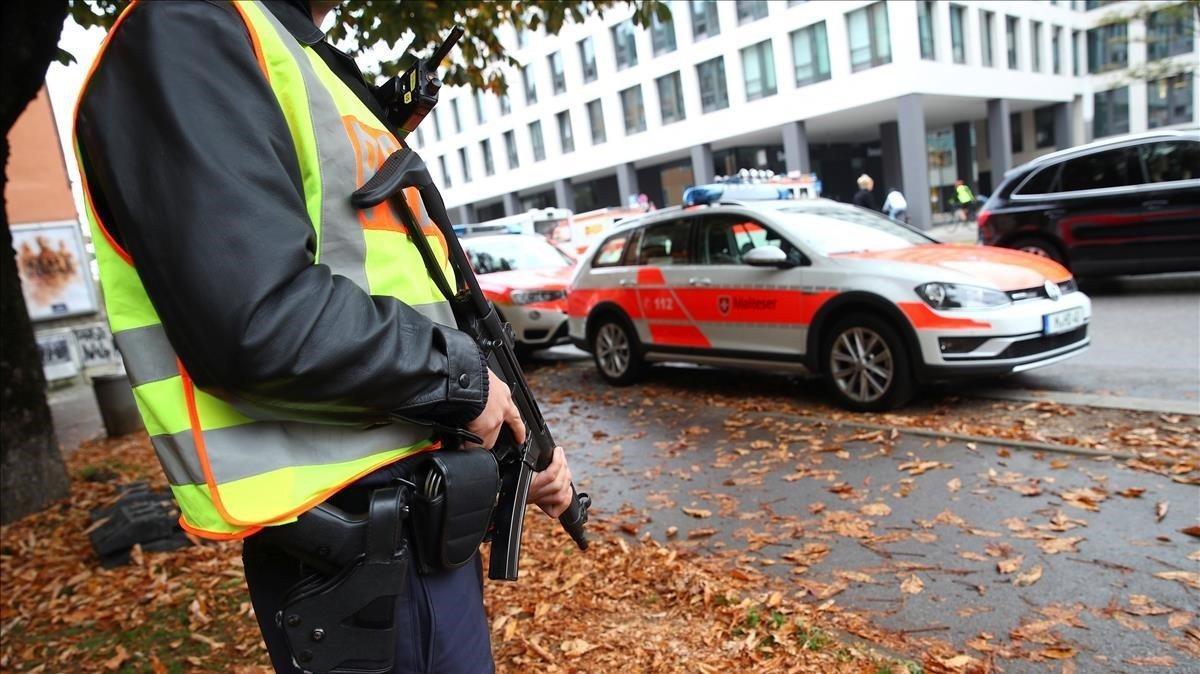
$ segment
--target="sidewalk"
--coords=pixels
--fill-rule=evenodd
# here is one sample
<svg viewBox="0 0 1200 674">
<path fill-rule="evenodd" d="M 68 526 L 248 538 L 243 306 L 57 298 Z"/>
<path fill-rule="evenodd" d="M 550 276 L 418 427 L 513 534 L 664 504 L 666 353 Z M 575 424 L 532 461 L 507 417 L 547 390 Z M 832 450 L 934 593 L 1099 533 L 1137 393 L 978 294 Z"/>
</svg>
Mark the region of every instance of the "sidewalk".
<svg viewBox="0 0 1200 674">
<path fill-rule="evenodd" d="M 936 224 L 924 232 L 943 243 L 964 243 L 975 244 L 978 240 L 977 227 L 975 221 L 966 223 L 954 223 Z"/>
<path fill-rule="evenodd" d="M 93 390 L 89 383 L 78 383 L 70 386 L 46 392 L 53 420 L 57 439 L 64 458 L 70 456 L 84 441 L 104 436 L 105 431 Z"/>
</svg>

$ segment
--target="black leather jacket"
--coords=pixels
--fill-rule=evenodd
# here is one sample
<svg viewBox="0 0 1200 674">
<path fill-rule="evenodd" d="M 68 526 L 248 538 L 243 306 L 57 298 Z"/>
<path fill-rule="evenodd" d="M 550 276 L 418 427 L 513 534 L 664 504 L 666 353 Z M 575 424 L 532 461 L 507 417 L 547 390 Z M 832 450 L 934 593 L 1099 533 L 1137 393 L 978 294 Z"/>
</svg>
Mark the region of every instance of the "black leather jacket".
<svg viewBox="0 0 1200 674">
<path fill-rule="evenodd" d="M 255 59 L 249 35 L 235 9 L 224 2 L 144 2 L 125 17 L 83 96 L 76 126 L 97 212 L 116 240 L 129 252 L 174 348 L 198 386 L 212 392 L 319 415 L 324 409 L 370 422 L 390 412 L 457 426 L 479 415 L 487 398 L 486 363 L 468 335 L 436 324 L 394 298 L 375 296 L 314 261 L 315 235 L 307 217 L 295 151 L 282 112 Z M 270 9 L 299 40 L 314 47 L 360 97 L 371 97 L 353 61 L 326 44 L 302 3 L 270 3 Z"/>
</svg>

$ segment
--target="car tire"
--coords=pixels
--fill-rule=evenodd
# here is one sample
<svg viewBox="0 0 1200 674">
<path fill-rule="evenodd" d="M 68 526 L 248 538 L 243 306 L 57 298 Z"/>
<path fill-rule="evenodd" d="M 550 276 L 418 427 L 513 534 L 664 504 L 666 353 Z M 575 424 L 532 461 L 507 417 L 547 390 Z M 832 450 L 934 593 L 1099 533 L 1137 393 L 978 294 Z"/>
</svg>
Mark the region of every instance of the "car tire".
<svg viewBox="0 0 1200 674">
<path fill-rule="evenodd" d="M 823 339 L 822 360 L 822 371 L 828 387 L 840 405 L 850 410 L 876 412 L 892 410 L 905 404 L 913 396 L 915 385 L 908 348 L 895 328 L 884 319 L 865 313 L 856 313 L 837 320 Z"/>
<path fill-rule="evenodd" d="M 1062 265 L 1066 266 L 1065 258 L 1060 249 L 1056 244 L 1048 239 L 1040 237 L 1023 237 L 1014 240 L 1006 246 L 1008 247 L 1042 257 L 1050 259 Z"/>
<path fill-rule="evenodd" d="M 640 344 L 635 330 L 630 322 L 622 316 L 609 312 L 597 318 L 590 339 L 590 347 L 597 370 L 603 379 L 611 384 L 621 386 L 632 384 L 641 377 L 644 366 Z"/>
</svg>

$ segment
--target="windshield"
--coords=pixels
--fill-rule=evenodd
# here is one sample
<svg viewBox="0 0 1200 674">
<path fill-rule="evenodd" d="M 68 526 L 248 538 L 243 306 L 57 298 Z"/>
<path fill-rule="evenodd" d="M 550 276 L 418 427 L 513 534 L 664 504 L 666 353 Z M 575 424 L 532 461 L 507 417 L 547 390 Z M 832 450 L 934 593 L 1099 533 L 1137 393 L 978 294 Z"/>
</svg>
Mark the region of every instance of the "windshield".
<svg viewBox="0 0 1200 674">
<path fill-rule="evenodd" d="M 826 256 L 842 253 L 894 250 L 932 243 L 936 241 L 892 220 L 862 209 L 846 207 L 810 207 L 779 208 L 777 219 L 789 233 L 798 238 L 818 253 Z"/>
<path fill-rule="evenodd" d="M 541 236 L 507 235 L 503 236 L 472 238 L 464 239 L 463 243 L 474 271 L 480 275 L 504 271 L 542 269 L 556 269 L 571 266 L 572 260 Z"/>
</svg>

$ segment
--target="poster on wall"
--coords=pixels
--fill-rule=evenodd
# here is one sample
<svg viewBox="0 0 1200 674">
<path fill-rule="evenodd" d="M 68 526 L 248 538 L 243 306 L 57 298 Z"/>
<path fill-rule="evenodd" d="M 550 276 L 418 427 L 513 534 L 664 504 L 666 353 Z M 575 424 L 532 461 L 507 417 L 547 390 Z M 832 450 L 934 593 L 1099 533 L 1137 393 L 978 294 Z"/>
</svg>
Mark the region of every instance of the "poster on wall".
<svg viewBox="0 0 1200 674">
<path fill-rule="evenodd" d="M 73 338 L 72 331 L 64 329 L 44 332 L 36 334 L 36 341 L 40 354 L 46 379 L 52 381 L 74 377 L 78 374 L 78 366 L 71 343 Z"/>
<path fill-rule="evenodd" d="M 13 225 L 11 229 L 18 270 L 30 319 L 36 321 L 97 312 L 97 304 L 90 276 L 88 259 L 84 251 L 80 229 L 74 220 L 55 223 L 32 225 Z"/>
<path fill-rule="evenodd" d="M 95 323 L 73 328 L 73 332 L 78 349 L 81 363 L 85 370 L 89 370 L 121 364 L 121 358 L 114 344 L 114 340 L 108 327 L 102 323 Z"/>
</svg>

